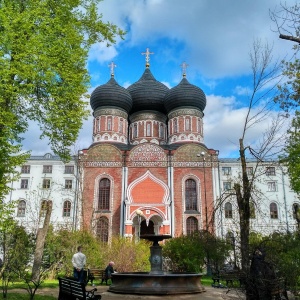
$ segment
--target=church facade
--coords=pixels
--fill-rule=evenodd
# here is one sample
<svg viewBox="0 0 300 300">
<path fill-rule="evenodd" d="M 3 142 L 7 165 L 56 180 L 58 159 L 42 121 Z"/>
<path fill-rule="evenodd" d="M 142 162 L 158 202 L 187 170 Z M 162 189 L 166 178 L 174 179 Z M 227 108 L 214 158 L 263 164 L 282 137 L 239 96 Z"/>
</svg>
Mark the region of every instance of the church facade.
<svg viewBox="0 0 300 300">
<path fill-rule="evenodd" d="M 202 89 L 190 83 L 186 77 L 184 63 L 182 79 L 178 85 L 170 89 L 155 79 L 150 69 L 149 60 L 150 52 L 147 48 L 145 69 L 139 80 L 126 89 L 120 86 L 114 78 L 114 65 L 111 63 L 111 77 L 108 82 L 96 88 L 91 95 L 90 104 L 93 110 L 93 121 L 92 144 L 86 149 L 81 149 L 71 162 L 65 164 L 49 153 L 42 157 L 32 157 L 21 169 L 21 181 L 12 184 L 13 189 L 6 201 L 17 200 L 16 217 L 22 225 L 32 221 L 33 199 L 32 190 L 41 192 L 36 204 L 36 219 L 43 201 L 53 201 L 52 224 L 59 226 L 67 226 L 73 229 L 83 228 L 92 232 L 106 243 L 114 235 L 136 238 L 143 234 L 167 234 L 173 236 L 190 233 L 196 230 L 207 230 L 221 237 L 237 237 L 239 233 L 237 206 L 234 197 L 227 197 L 231 192 L 235 181 L 241 176 L 241 166 L 238 160 L 219 158 L 219 151 L 206 146 L 204 139 L 203 120 L 206 103 L 206 97 Z M 252 205 L 251 225 L 253 231 L 267 234 L 274 231 L 288 232 L 296 230 L 297 226 L 295 212 L 300 206 L 300 202 L 297 196 L 290 188 L 286 170 L 276 162 L 262 162 L 260 166 L 262 175 L 257 185 L 261 195 Z M 249 177 L 257 162 L 248 161 Z"/>
</svg>

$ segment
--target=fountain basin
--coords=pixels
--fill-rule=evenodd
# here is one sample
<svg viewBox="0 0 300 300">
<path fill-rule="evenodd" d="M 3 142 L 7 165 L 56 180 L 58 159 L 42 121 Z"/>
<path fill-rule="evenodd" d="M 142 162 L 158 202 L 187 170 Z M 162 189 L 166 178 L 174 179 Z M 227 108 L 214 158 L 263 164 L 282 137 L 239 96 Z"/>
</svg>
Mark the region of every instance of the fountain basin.
<svg viewBox="0 0 300 300">
<path fill-rule="evenodd" d="M 116 273 L 112 274 L 112 283 L 109 288 L 108 291 L 115 293 L 130 294 L 159 295 L 185 294 L 196 293 L 200 293 L 206 291 L 201 284 L 201 274 L 195 273 L 173 273 L 153 274 L 146 272 L 139 272 L 127 273 Z"/>
</svg>

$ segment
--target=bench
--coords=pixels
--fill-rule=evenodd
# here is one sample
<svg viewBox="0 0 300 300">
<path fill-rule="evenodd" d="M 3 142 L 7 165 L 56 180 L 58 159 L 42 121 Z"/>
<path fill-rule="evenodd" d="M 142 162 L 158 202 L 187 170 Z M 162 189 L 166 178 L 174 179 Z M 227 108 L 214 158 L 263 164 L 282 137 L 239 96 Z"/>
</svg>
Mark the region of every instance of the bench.
<svg viewBox="0 0 300 300">
<path fill-rule="evenodd" d="M 91 299 L 96 300 L 101 299 L 101 295 L 97 295 L 93 294 L 98 290 L 95 288 L 89 291 L 88 292 L 85 288 L 85 284 L 70 278 L 58 278 L 59 282 L 59 293 L 58 300 L 89 300 Z"/>
<path fill-rule="evenodd" d="M 235 281 L 239 282 L 240 286 L 241 286 L 243 282 L 242 275 L 240 271 L 241 270 L 231 270 L 229 271 L 221 271 L 220 274 L 220 279 L 226 282 L 226 286 L 229 287 L 229 286 L 233 287 L 233 285 L 234 281 Z"/>
<path fill-rule="evenodd" d="M 105 274 L 105 270 L 96 268 L 89 268 L 88 271 L 88 278 L 87 282 L 89 282 L 90 281 L 92 285 L 95 279 L 101 279 L 101 285 L 105 280 L 106 286 L 107 284 L 108 278 L 106 278 Z"/>
<path fill-rule="evenodd" d="M 240 270 L 232 270 L 228 271 L 220 270 L 222 271 L 218 271 L 212 274 L 212 278 L 213 282 L 212 286 L 214 287 L 218 287 L 220 286 L 225 287 L 219 282 L 221 281 L 225 281 L 227 287 L 231 286 L 232 288 L 234 281 L 238 281 L 240 285 L 241 286 L 244 282 L 244 277 L 242 274 Z"/>
</svg>

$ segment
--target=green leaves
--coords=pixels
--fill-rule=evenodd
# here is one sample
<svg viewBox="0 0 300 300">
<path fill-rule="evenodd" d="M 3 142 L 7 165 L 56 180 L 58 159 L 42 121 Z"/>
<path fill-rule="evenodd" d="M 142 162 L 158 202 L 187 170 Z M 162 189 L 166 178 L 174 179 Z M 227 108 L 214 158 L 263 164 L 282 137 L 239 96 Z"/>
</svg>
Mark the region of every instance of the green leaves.
<svg viewBox="0 0 300 300">
<path fill-rule="evenodd" d="M 14 173 L 15 166 L 23 164 L 29 155 L 22 153 L 21 137 L 27 130 L 29 120 L 37 122 L 42 130 L 42 137 L 48 137 L 54 152 L 67 161 L 70 157 L 70 147 L 76 140 L 84 119 L 88 116 L 86 91 L 89 85 L 89 75 L 86 67 L 89 49 L 92 44 L 105 41 L 109 44 L 114 43 L 117 36 L 123 37 L 124 32 L 111 23 L 102 23 L 101 16 L 97 12 L 97 0 L 0 0 L 0 161 L 0 201 L 7 192 L 6 184 L 15 177 L 8 174 Z"/>
</svg>

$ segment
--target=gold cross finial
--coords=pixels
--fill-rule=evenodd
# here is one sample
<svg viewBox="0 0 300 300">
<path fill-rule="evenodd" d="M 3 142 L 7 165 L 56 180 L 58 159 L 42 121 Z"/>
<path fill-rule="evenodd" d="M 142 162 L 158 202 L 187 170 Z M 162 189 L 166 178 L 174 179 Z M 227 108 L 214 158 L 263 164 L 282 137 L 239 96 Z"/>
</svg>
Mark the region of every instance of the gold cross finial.
<svg viewBox="0 0 300 300">
<path fill-rule="evenodd" d="M 185 62 L 184 62 L 180 65 L 182 69 L 182 76 L 185 77 L 186 77 L 186 70 L 189 65 Z"/>
<path fill-rule="evenodd" d="M 115 67 L 117 67 L 117 65 L 115 65 L 113 61 L 108 65 L 110 68 L 111 77 L 114 77 L 114 71 Z"/>
<path fill-rule="evenodd" d="M 146 56 L 146 67 L 148 68 L 150 65 L 149 60 L 150 62 L 150 55 L 154 54 L 154 52 L 150 52 L 149 48 L 146 48 L 146 52 L 142 52 L 141 54 Z"/>
</svg>

